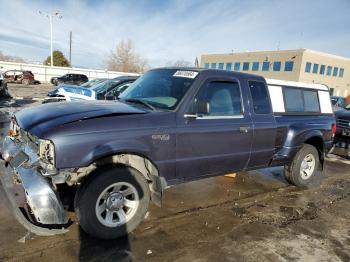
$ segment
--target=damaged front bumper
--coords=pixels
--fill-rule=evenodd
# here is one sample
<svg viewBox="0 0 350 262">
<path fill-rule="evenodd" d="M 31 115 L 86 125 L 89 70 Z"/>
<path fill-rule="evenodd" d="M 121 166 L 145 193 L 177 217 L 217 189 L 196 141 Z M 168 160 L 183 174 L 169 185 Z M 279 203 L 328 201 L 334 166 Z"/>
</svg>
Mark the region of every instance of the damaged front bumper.
<svg viewBox="0 0 350 262">
<path fill-rule="evenodd" d="M 1 155 L 3 160 L 0 165 L 1 172 L 0 177 L 3 186 L 14 212 L 16 219 L 28 230 L 38 235 L 52 235 L 67 232 L 68 219 L 67 214 L 58 195 L 54 189 L 50 180 L 41 174 L 39 166 L 33 162 L 33 156 L 11 137 L 6 137 L 4 141 Z M 18 195 L 23 195 L 23 201 L 20 201 Z"/>
</svg>

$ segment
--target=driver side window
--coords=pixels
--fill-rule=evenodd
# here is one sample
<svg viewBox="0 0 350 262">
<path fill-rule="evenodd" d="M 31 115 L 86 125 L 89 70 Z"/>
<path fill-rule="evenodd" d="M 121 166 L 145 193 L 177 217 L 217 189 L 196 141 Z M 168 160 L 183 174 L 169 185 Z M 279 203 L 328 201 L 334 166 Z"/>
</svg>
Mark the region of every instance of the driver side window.
<svg viewBox="0 0 350 262">
<path fill-rule="evenodd" d="M 224 117 L 231 116 L 235 116 L 242 115 L 242 107 L 240 89 L 238 82 L 228 82 L 214 81 L 208 83 L 200 89 L 196 101 L 200 101 L 205 102 L 209 104 L 209 112 L 207 116 L 215 117 L 224 116 Z"/>
</svg>

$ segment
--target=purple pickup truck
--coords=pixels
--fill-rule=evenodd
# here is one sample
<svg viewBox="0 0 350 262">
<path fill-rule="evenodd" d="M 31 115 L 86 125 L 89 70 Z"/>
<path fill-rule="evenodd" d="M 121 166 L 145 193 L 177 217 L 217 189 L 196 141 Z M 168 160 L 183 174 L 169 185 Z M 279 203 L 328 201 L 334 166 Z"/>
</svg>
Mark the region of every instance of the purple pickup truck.
<svg viewBox="0 0 350 262">
<path fill-rule="evenodd" d="M 4 140 L 1 152 L 1 180 L 18 221 L 29 230 L 39 235 L 49 235 L 67 232 L 71 223 L 68 217 L 68 211 L 74 211 L 77 220 L 84 231 L 99 238 L 111 239 L 120 237 L 135 229 L 144 218 L 151 200 L 160 207 L 164 190 L 168 187 L 179 183 L 245 170 L 252 170 L 274 166 L 284 166 L 286 180 L 295 186 L 306 187 L 322 172 L 324 158 L 331 147 L 336 127 L 328 88 L 322 85 L 267 79 L 260 76 L 220 70 L 192 68 L 161 68 L 148 71 L 138 79 L 115 101 L 90 101 L 71 103 L 66 102 L 41 105 L 17 112 L 12 118 L 9 134 Z"/>
</svg>

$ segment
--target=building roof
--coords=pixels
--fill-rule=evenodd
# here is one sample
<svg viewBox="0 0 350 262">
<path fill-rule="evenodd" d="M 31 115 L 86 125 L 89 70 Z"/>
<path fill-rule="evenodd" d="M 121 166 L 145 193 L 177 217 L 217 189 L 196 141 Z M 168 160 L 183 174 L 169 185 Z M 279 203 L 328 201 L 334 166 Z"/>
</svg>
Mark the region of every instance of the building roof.
<svg viewBox="0 0 350 262">
<path fill-rule="evenodd" d="M 258 51 L 251 51 L 239 52 L 223 53 L 203 54 L 203 56 L 207 56 L 206 55 L 210 56 L 214 55 L 212 56 L 219 55 L 217 56 L 224 55 L 232 55 L 257 54 L 264 54 L 271 53 L 269 54 L 278 53 L 290 53 L 288 52 L 297 53 L 301 53 L 305 52 L 312 53 L 317 55 L 326 56 L 332 58 L 339 59 L 347 61 L 350 61 L 350 58 L 348 58 L 323 52 L 305 48 L 301 48 L 297 49 L 278 50 Z"/>
</svg>

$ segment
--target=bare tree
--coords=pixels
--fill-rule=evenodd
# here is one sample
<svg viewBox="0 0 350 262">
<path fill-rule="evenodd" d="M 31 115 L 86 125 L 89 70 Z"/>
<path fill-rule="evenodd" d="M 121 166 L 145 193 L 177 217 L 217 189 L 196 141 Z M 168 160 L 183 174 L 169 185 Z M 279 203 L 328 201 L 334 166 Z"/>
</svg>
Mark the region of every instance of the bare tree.
<svg viewBox="0 0 350 262">
<path fill-rule="evenodd" d="M 166 66 L 171 67 L 192 67 L 193 65 L 192 63 L 186 60 L 180 59 L 182 60 L 178 60 L 174 62 L 170 61 L 166 63 Z"/>
<path fill-rule="evenodd" d="M 123 40 L 118 43 L 115 49 L 112 49 L 109 56 L 107 60 L 107 66 L 109 70 L 119 71 L 124 72 L 130 72 L 141 73 L 145 71 L 149 68 L 147 61 L 135 52 L 132 40 L 129 39 L 125 41 Z"/>
<path fill-rule="evenodd" d="M 17 62 L 21 63 L 26 62 L 23 58 L 15 56 L 5 55 L 0 51 L 0 61 L 11 62 Z"/>
</svg>

